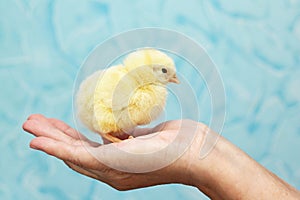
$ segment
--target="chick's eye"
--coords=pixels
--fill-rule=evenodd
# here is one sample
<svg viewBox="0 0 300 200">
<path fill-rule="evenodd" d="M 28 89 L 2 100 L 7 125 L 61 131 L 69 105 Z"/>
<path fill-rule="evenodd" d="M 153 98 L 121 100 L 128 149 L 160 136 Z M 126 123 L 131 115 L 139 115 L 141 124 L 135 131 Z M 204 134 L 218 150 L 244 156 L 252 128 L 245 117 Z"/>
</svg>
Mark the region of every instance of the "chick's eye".
<svg viewBox="0 0 300 200">
<path fill-rule="evenodd" d="M 167 73 L 167 69 L 166 68 L 162 68 L 162 72 L 165 73 Z"/>
</svg>

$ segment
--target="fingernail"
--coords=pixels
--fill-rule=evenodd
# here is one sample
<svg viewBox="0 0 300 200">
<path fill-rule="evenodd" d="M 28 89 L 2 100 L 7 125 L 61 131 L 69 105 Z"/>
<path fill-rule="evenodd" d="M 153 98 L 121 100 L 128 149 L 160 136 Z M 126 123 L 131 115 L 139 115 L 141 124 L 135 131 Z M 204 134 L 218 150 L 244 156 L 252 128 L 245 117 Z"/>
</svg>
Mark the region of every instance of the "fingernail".
<svg viewBox="0 0 300 200">
<path fill-rule="evenodd" d="M 33 149 L 37 150 L 39 149 L 35 146 L 31 144 L 29 144 L 29 147 Z"/>
</svg>

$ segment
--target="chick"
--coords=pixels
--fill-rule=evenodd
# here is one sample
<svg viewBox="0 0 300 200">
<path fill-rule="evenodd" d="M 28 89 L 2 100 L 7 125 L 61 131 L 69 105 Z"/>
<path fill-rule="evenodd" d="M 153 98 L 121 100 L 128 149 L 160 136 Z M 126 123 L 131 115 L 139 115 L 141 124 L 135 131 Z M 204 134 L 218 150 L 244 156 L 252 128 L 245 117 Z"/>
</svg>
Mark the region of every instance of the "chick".
<svg viewBox="0 0 300 200">
<path fill-rule="evenodd" d="M 122 141 L 117 137 L 129 132 L 139 125 L 144 125 L 149 123 L 160 115 L 165 106 L 167 94 L 166 84 L 170 82 L 179 83 L 176 73 L 176 69 L 173 60 L 168 56 L 162 52 L 154 49 L 142 49 L 129 54 L 125 59 L 122 64 L 111 67 L 106 70 L 96 72 L 82 82 L 78 91 L 76 100 L 78 117 L 89 129 L 100 134 L 104 138 L 112 142 L 117 142 Z"/>
</svg>

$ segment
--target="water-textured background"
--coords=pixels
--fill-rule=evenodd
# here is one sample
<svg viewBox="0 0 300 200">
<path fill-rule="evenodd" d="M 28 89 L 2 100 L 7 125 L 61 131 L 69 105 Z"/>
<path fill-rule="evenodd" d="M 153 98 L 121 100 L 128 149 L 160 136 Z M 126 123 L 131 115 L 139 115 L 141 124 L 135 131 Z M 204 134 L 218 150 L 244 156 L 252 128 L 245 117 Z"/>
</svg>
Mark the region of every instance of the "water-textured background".
<svg viewBox="0 0 300 200">
<path fill-rule="evenodd" d="M 300 33 L 300 0 L 280 0 L 246 1 L 232 0 L 222 1 L 218 0 L 204 1 L 192 0 L 188 1 L 158 0 L 148 1 L 138 0 L 130 1 L 88 0 L 90 1 L 56 0 L 1 0 L 0 5 L 0 157 L 0 199 L 145 199 L 204 199 L 196 189 L 186 186 L 174 185 L 160 186 L 126 192 L 119 192 L 103 184 L 80 175 L 70 170 L 60 161 L 29 149 L 28 144 L 32 137 L 21 130 L 22 123 L 30 113 L 39 113 L 62 119 L 72 125 L 72 87 L 78 69 L 84 59 L 97 44 L 115 34 L 129 29 L 150 26 L 169 28 L 186 34 L 203 45 L 215 62 L 222 75 L 226 89 L 227 101 L 227 116 L 223 135 L 269 169 L 300 190 Z"/>
</svg>

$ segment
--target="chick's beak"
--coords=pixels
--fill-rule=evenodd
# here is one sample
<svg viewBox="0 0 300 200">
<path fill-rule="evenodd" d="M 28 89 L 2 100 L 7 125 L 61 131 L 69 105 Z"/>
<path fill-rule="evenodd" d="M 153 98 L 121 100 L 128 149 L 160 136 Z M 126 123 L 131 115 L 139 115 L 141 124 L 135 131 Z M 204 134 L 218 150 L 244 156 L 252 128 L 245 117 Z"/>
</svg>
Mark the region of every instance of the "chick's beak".
<svg viewBox="0 0 300 200">
<path fill-rule="evenodd" d="M 180 82 L 176 75 L 176 74 L 171 78 L 170 77 L 169 82 L 173 82 L 174 83 L 179 84 Z"/>
</svg>

